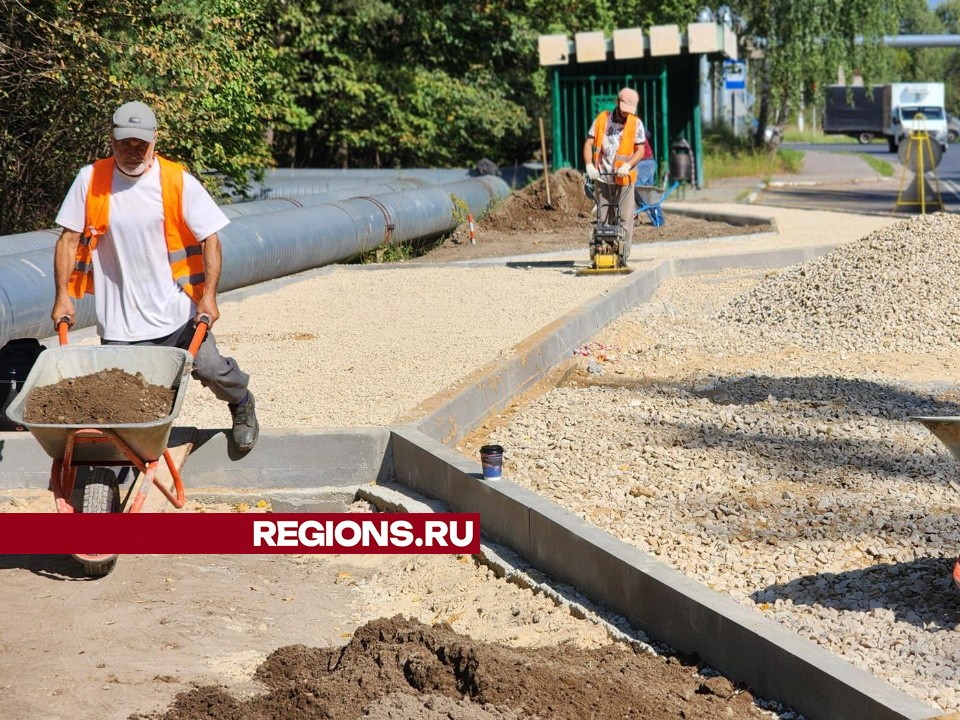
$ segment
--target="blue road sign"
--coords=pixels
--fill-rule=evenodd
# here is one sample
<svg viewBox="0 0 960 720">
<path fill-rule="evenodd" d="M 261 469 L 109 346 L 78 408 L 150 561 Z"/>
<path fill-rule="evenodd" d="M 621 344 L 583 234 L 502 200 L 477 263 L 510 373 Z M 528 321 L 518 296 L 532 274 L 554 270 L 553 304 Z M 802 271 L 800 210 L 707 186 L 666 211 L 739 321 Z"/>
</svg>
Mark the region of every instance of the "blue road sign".
<svg viewBox="0 0 960 720">
<path fill-rule="evenodd" d="M 734 60 L 725 60 L 723 65 L 724 77 L 724 88 L 727 90 L 740 90 L 745 89 L 746 71 L 746 62 Z"/>
</svg>

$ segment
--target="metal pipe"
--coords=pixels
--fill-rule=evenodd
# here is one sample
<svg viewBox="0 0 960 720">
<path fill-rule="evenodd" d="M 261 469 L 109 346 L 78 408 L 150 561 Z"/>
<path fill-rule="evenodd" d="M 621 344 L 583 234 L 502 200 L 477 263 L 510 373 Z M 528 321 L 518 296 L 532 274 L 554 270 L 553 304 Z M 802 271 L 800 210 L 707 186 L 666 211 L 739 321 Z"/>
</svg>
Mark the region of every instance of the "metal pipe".
<svg viewBox="0 0 960 720">
<path fill-rule="evenodd" d="M 422 179 L 434 184 L 468 178 L 472 172 L 469 168 L 440 169 L 436 168 L 397 169 L 383 168 L 362 168 L 352 169 L 330 168 L 273 168 L 265 172 L 265 178 L 278 180 L 312 178 L 357 178 L 400 179 L 415 178 Z"/>
<path fill-rule="evenodd" d="M 297 197 L 353 188 L 362 188 L 375 180 L 381 182 L 393 182 L 414 180 L 432 184 L 439 184 L 467 179 L 469 171 L 465 169 L 452 170 L 436 169 L 403 170 L 373 169 L 342 170 L 338 169 L 275 169 L 266 172 L 264 180 L 258 183 L 252 183 L 247 194 L 260 200 L 278 197 Z"/>
<path fill-rule="evenodd" d="M 410 177 L 388 182 L 379 182 L 373 186 L 361 184 L 294 198 L 276 197 L 271 199 L 219 205 L 230 220 L 245 216 L 319 205 L 359 195 L 376 195 L 428 186 L 433 183 L 421 178 Z M 49 249 L 53 247 L 60 233 L 60 229 L 54 228 L 4 236 L 0 236 L 0 256 L 15 255 L 38 249 Z"/>
<path fill-rule="evenodd" d="M 453 230 L 463 221 L 465 211 L 481 218 L 494 201 L 509 195 L 509 187 L 499 178 L 487 176 L 374 196 L 355 197 L 330 203 L 235 218 L 220 234 L 224 249 L 220 289 L 226 291 L 259 283 L 333 263 L 345 261 L 386 242 L 396 244 L 439 235 Z M 15 338 L 51 336 L 52 324 L 49 314 L 54 299 L 53 256 L 49 246 L 14 255 L 0 256 L 0 347 Z M 92 295 L 76 303 L 78 329 L 96 324 Z"/>
<path fill-rule="evenodd" d="M 508 194 L 510 189 L 501 179 L 488 176 L 447 184 L 371 197 L 356 197 L 318 206 L 247 217 L 235 221 L 221 232 L 225 253 L 220 288 L 225 291 L 347 260 L 385 243 L 396 244 L 435 236 L 454 230 L 463 219 L 459 215 L 467 211 L 480 218 L 492 203 Z M 466 210 L 454 204 L 453 195 L 465 203 Z M 227 253 L 243 262 L 227 262 Z"/>
<path fill-rule="evenodd" d="M 314 187 L 308 182 L 304 182 L 282 187 L 269 187 L 271 199 L 234 203 L 220 207 L 230 218 L 290 209 L 297 207 L 310 207 L 360 195 L 376 195 L 399 191 L 414 189 L 431 185 L 429 181 L 413 177 L 397 179 L 391 182 L 378 182 L 372 185 L 370 179 L 346 186 L 304 194 L 299 194 Z M 278 197 L 274 190 L 285 192 L 292 189 L 294 193 L 290 196 Z M 321 182 L 316 187 L 329 185 L 329 183 Z"/>
<path fill-rule="evenodd" d="M 39 249 L 49 249 L 54 245 L 60 233 L 60 229 L 46 229 L 42 230 L 10 235 L 0 237 L 0 256 L 17 254 Z"/>
<path fill-rule="evenodd" d="M 960 47 L 960 34 L 933 34 L 929 35 L 915 34 L 903 34 L 901 35 L 885 35 L 877 39 L 880 44 L 894 48 L 948 47 Z M 866 39 L 862 36 L 857 36 L 855 40 L 856 44 L 863 44 Z"/>
</svg>

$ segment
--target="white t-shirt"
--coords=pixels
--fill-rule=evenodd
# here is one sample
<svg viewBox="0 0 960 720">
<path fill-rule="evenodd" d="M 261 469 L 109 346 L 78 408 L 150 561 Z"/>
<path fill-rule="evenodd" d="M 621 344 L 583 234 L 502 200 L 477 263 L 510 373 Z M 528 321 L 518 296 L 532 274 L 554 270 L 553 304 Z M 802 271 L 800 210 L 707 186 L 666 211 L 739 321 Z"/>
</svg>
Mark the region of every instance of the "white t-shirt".
<svg viewBox="0 0 960 720">
<path fill-rule="evenodd" d="M 94 295 L 99 335 L 105 339 L 119 341 L 139 341 L 164 337 L 184 325 L 195 313 L 194 302 L 176 283 L 172 276 L 165 239 L 159 161 L 155 161 L 148 172 L 138 178 L 129 178 L 114 169 L 109 207 L 109 226 L 107 232 L 99 238 L 93 256 Z M 182 205 L 184 219 L 192 232 L 201 241 L 225 227 L 230 222 L 200 183 L 190 173 L 184 173 Z M 80 232 L 84 231 L 86 198 L 94 167 L 89 165 L 80 170 L 63 203 L 56 219 L 57 224 L 69 230 Z"/>
<path fill-rule="evenodd" d="M 615 122 L 613 112 L 608 114 L 605 130 L 605 134 L 601 146 L 598 169 L 602 173 L 614 173 L 614 160 L 619 151 L 620 144 L 625 124 Z M 635 146 L 643 146 L 645 141 L 645 131 L 642 121 L 637 117 L 636 126 L 636 134 L 634 142 Z M 595 138 L 597 121 L 595 119 L 588 133 L 588 138 Z"/>
</svg>

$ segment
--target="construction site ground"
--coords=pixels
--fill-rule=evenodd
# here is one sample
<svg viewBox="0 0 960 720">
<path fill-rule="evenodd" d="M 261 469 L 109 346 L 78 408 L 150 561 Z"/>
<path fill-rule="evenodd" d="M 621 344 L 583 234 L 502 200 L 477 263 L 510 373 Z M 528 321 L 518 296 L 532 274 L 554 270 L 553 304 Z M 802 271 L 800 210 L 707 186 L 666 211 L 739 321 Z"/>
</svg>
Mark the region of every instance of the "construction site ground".
<svg viewBox="0 0 960 720">
<path fill-rule="evenodd" d="M 68 557 L 0 556 L 4 609 L 0 619 L 0 708 L 11 718 L 125 718 L 135 714 L 162 716 L 172 718 L 324 717 L 320 708 L 349 685 L 373 688 L 347 709 L 335 705 L 335 717 L 414 718 L 615 717 L 760 717 L 748 694 L 683 659 L 651 656 L 627 647 L 607 648 L 617 620 L 590 611 L 585 618 L 550 599 L 508 583 L 473 558 L 457 556 L 122 556 L 114 573 L 101 580 L 86 579 Z M 343 278 L 341 271 L 306 278 L 272 293 L 223 300 L 217 331 L 222 349 L 259 374 L 265 427 L 290 427 L 288 409 L 296 406 L 302 427 L 381 424 L 410 412 L 434 393 L 464 377 L 518 342 L 508 334 L 484 336 L 485 352 L 466 366 L 456 359 L 438 387 L 435 366 L 448 362 L 435 338 L 422 339 L 398 326 L 390 333 L 374 312 L 351 314 L 352 337 L 334 336 L 318 315 L 330 310 L 316 299 Z M 779 234 L 719 237 L 705 226 L 680 232 L 687 219 L 667 212 L 667 231 L 681 235 L 664 243 L 640 238 L 634 257 L 637 263 L 667 258 L 852 241 L 892 221 L 886 218 L 721 204 L 691 207 L 774 218 Z M 471 333 L 479 323 L 504 324 L 539 303 L 554 320 L 570 308 L 557 302 L 566 285 L 515 302 L 499 291 L 500 315 L 490 315 L 490 294 L 463 292 L 462 275 L 429 274 L 430 285 L 416 283 L 413 268 L 377 268 L 376 298 L 356 298 L 359 307 L 373 308 L 386 297 L 409 314 L 438 305 L 431 298 L 446 298 L 437 313 L 449 338 Z M 501 241 L 478 242 L 451 242 L 421 259 L 423 263 L 509 255 L 550 246 L 550 238 L 567 233 L 572 257 L 586 260 L 586 243 L 576 246 L 584 228 L 581 217 L 573 227 L 491 228 Z M 364 395 L 364 342 L 381 349 L 400 345 L 423 362 L 394 363 L 394 378 L 379 372 L 369 393 Z M 224 427 L 223 412 L 195 384 L 181 421 L 207 427 Z M 51 499 L 38 490 L 0 493 L 0 511 L 35 511 Z M 427 380 L 382 417 L 383 400 L 392 385 L 422 376 Z M 319 347 L 339 357 L 339 371 L 302 374 Z M 338 422 L 345 376 L 364 407 Z M 471 674 L 475 684 L 457 684 L 465 658 L 479 658 L 490 675 Z M 371 641 L 352 645 L 341 675 L 331 671 L 330 659 L 355 636 Z M 255 502 L 244 508 L 189 503 L 187 511 L 257 511 Z M 397 614 L 430 625 L 446 622 L 459 637 L 394 619 Z M 305 383 L 316 389 L 316 407 L 302 407 Z M 603 685 L 610 673 L 626 673 L 616 691 Z M 262 348 L 270 346 L 283 361 L 264 363 Z M 305 649 L 286 649 L 257 671 L 274 650 L 302 644 Z M 526 691 L 509 686 L 527 672 Z M 513 270 L 498 267 L 496 279 L 508 278 Z M 364 287 L 348 279 L 336 289 Z M 552 648 L 533 655 L 521 648 Z M 616 692 L 624 704 L 609 705 Z"/>
</svg>

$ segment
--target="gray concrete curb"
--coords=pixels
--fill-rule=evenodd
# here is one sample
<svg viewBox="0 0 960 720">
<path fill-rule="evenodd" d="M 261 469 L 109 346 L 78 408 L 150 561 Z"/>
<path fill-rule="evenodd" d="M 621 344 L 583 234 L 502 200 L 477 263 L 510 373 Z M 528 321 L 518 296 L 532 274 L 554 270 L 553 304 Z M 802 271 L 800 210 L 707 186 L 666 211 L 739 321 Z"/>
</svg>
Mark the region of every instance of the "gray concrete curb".
<svg viewBox="0 0 960 720">
<path fill-rule="evenodd" d="M 390 476 L 392 460 L 389 450 L 389 431 L 381 427 L 349 429 L 274 429 L 261 431 L 256 452 L 245 456 L 237 454 L 229 445 L 225 431 L 203 430 L 180 426 L 172 432 L 169 446 L 174 447 L 192 441 L 194 446 L 182 470 L 185 485 L 195 487 L 220 487 L 238 489 L 296 488 L 301 489 L 332 488 L 386 481 Z M 51 460 L 29 432 L 2 432 L 0 436 L 0 489 L 48 488 Z"/>
<path fill-rule="evenodd" d="M 814 720 L 921 720 L 936 716 L 935 710 L 792 633 L 757 612 L 707 588 L 543 498 L 508 481 L 484 482 L 478 463 L 447 447 L 530 386 L 626 309 L 649 298 L 666 277 L 736 268 L 775 268 L 805 261 L 834 248 L 825 246 L 665 260 L 652 269 L 628 276 L 600 297 L 542 329 L 522 343 L 510 358 L 489 364 L 466 379 L 457 392 L 440 392 L 425 402 L 400 426 L 389 428 L 263 431 L 255 454 L 231 458 L 224 433 L 178 428 L 197 443 L 183 471 L 189 486 L 224 486 L 233 489 L 348 487 L 383 483 L 390 479 L 461 512 L 480 512 L 484 535 L 518 553 L 558 581 L 570 583 L 586 597 L 627 618 L 633 626 L 683 652 L 693 652 L 732 679 L 747 683 L 756 695 L 784 702 Z M 46 487 L 51 462 L 28 433 L 0 433 L 0 487 Z"/>
<path fill-rule="evenodd" d="M 431 438 L 453 444 L 478 426 L 486 416 L 507 406 L 512 399 L 532 386 L 552 367 L 571 356 L 573 350 L 589 340 L 595 333 L 629 308 L 650 298 L 661 282 L 669 276 L 713 272 L 734 268 L 776 268 L 804 262 L 836 248 L 835 244 L 820 246 L 670 260 L 661 262 L 653 269 L 635 272 L 611 288 L 608 293 L 591 301 L 544 328 L 519 345 L 511 356 L 486 365 L 460 383 L 463 388 L 451 396 L 450 391 L 442 391 L 427 400 L 402 419 L 401 423 L 409 423 Z"/>
<path fill-rule="evenodd" d="M 732 679 L 747 683 L 754 694 L 783 702 L 813 720 L 921 720 L 932 716 L 935 710 L 775 623 L 757 612 L 707 588 L 648 555 L 616 539 L 551 502 L 504 479 L 496 482 L 483 481 L 479 464 L 413 428 L 394 428 L 392 439 L 396 480 L 417 492 L 445 502 L 454 512 L 480 512 L 483 535 L 517 552 L 555 580 L 571 584 L 587 598 L 625 616 L 632 626 L 682 652 L 697 653 L 703 660 Z"/>
<path fill-rule="evenodd" d="M 771 225 L 771 231 L 778 231 L 775 219 L 735 213 L 710 211 L 691 208 L 675 208 L 667 206 L 664 210 L 670 213 L 681 215 L 692 218 L 723 222 L 736 226 L 748 226 Z"/>
</svg>

